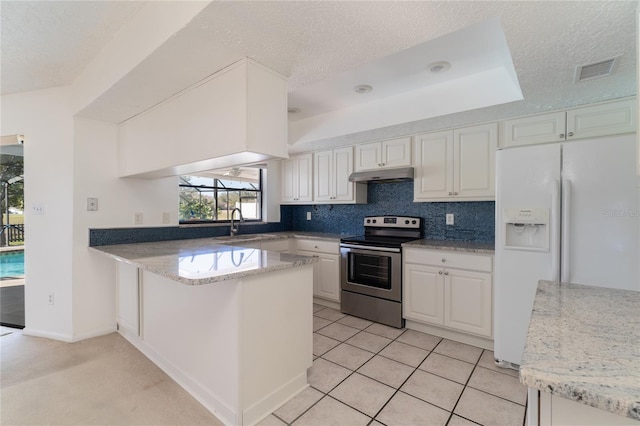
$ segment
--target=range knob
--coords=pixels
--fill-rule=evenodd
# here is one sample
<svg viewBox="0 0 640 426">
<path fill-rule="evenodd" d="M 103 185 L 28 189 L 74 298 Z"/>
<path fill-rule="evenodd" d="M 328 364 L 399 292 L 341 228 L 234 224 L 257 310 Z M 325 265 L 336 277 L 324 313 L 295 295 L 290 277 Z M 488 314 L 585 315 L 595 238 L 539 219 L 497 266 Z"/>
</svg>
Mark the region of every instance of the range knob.
<svg viewBox="0 0 640 426">
<path fill-rule="evenodd" d="M 372 223 L 373 221 L 374 225 L 376 223 L 376 219 L 373 219 Z"/>
<path fill-rule="evenodd" d="M 409 224 L 411 222 L 409 220 L 405 220 L 405 224 Z"/>
<path fill-rule="evenodd" d="M 366 223 L 370 223 L 371 221 L 372 220 L 368 219 L 367 218 Z"/>
<path fill-rule="evenodd" d="M 416 220 L 412 220 L 412 222 L 411 223 L 415 225 L 416 223 L 417 225 L 417 221 Z"/>
</svg>

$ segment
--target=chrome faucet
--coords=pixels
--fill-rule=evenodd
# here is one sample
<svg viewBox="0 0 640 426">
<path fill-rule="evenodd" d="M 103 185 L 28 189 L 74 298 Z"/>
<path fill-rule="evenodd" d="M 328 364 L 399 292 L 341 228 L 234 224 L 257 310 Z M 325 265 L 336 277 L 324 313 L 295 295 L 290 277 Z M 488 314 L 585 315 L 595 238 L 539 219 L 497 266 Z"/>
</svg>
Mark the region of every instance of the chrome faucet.
<svg viewBox="0 0 640 426">
<path fill-rule="evenodd" d="M 230 236 L 235 236 L 238 234 L 239 230 L 240 222 L 241 224 L 244 220 L 241 211 L 239 208 L 234 208 L 231 212 Z M 234 221 L 234 213 L 237 211 L 239 215 L 239 221 L 237 222 Z"/>
</svg>

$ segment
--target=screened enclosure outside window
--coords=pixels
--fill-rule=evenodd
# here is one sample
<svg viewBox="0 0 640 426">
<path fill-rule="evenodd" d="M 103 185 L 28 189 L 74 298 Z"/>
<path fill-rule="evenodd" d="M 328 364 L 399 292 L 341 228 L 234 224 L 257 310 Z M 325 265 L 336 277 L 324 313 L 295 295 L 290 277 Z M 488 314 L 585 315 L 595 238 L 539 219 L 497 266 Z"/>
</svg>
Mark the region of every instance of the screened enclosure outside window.
<svg viewBox="0 0 640 426">
<path fill-rule="evenodd" d="M 201 173 L 195 175 L 185 175 L 179 177 L 179 223 L 228 222 L 231 218 L 231 213 L 234 208 L 239 208 L 244 219 L 248 221 L 260 221 L 262 209 L 262 170 L 258 168 L 240 167 Z M 237 213 L 234 218 L 238 219 Z"/>
</svg>

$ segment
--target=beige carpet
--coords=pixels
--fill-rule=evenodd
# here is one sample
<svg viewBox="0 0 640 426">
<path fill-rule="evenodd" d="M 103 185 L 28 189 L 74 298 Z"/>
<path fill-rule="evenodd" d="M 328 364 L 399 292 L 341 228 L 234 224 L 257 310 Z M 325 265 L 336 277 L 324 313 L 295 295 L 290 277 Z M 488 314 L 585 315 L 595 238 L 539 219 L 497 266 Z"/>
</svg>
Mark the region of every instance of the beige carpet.
<svg viewBox="0 0 640 426">
<path fill-rule="evenodd" d="M 221 425 L 222 423 L 117 333 L 70 344 L 46 339 L 24 336 L 21 331 L 2 327 L 2 332 L 13 331 L 0 337 L 1 354 L 0 387 L 0 425 L 107 425 Z"/>
</svg>

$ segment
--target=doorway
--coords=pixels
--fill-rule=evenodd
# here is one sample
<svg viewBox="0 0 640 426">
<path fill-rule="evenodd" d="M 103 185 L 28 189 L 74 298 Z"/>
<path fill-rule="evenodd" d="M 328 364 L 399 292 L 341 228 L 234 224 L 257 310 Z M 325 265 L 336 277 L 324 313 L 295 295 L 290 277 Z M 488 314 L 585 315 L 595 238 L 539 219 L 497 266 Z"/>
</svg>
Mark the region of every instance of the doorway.
<svg viewBox="0 0 640 426">
<path fill-rule="evenodd" d="M 0 325 L 17 328 L 24 328 L 25 320 L 24 287 L 25 283 L 24 262 L 25 236 L 24 213 L 24 154 L 23 149 L 24 137 L 20 135 L 2 136 L 0 143 L 0 306 Z"/>
</svg>

